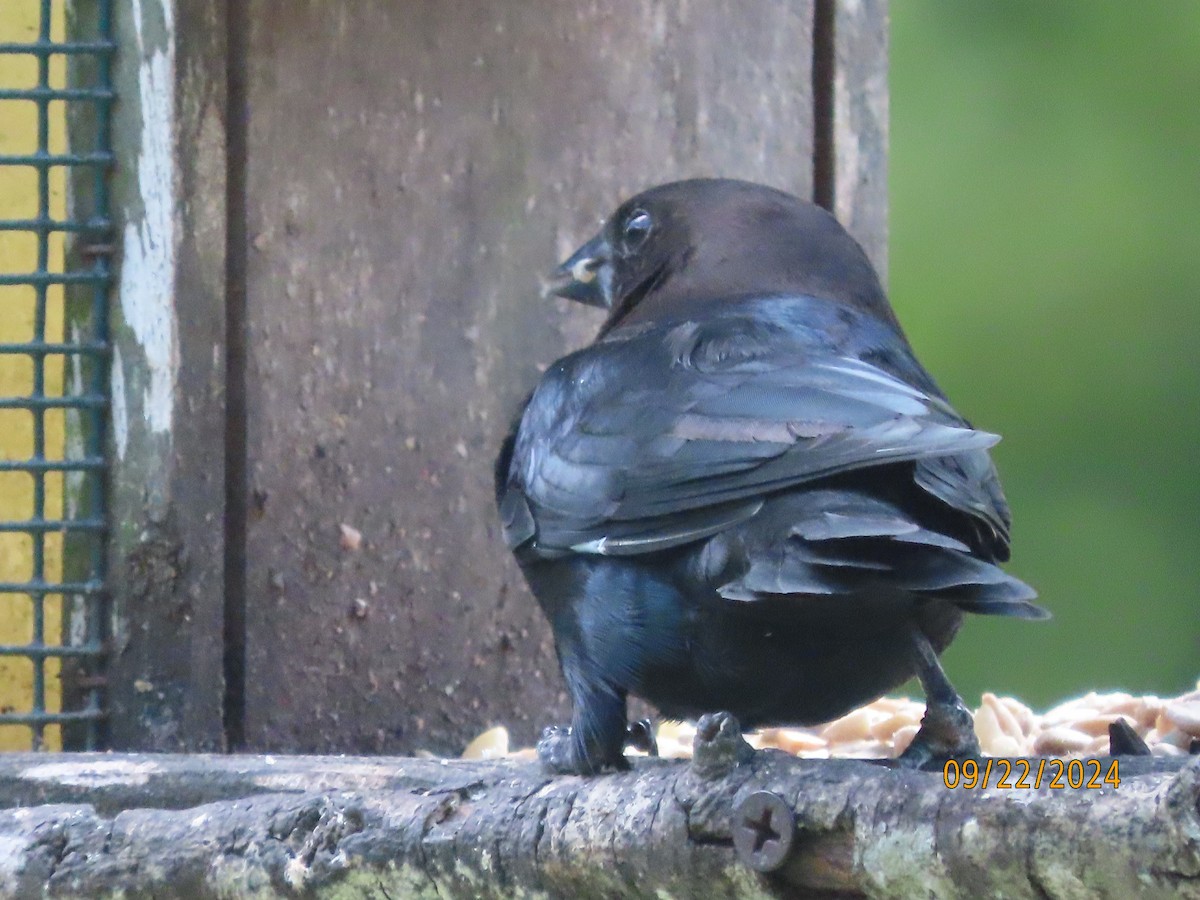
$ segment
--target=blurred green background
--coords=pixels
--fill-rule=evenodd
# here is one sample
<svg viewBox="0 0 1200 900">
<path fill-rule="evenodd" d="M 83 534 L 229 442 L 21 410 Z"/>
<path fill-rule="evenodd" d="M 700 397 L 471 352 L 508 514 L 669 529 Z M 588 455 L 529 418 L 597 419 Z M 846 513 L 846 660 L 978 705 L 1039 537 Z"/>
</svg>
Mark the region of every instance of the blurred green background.
<svg viewBox="0 0 1200 900">
<path fill-rule="evenodd" d="M 890 294 L 915 348 L 958 408 L 980 427 L 1005 435 L 995 454 L 1014 513 L 1014 553 L 1008 570 L 1034 585 L 1056 617 L 1048 624 L 972 618 L 946 655 L 947 671 L 972 705 L 982 690 L 1012 693 L 1039 707 L 1093 688 L 1174 694 L 1194 687 L 1200 672 L 1200 345 L 1200 2 L 943 2 L 900 0 L 892 4 Z"/>
</svg>

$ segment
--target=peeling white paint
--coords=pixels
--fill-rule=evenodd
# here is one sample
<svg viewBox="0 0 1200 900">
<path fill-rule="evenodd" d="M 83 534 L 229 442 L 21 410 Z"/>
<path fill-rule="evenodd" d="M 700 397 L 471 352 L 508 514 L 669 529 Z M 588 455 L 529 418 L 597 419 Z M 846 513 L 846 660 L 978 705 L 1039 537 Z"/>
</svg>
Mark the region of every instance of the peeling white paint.
<svg viewBox="0 0 1200 900">
<path fill-rule="evenodd" d="M 65 413 L 66 420 L 65 439 L 65 458 L 74 460 L 86 457 L 84 437 L 83 415 L 79 409 L 68 409 Z M 64 504 L 65 518 L 71 520 L 79 518 L 81 496 L 88 482 L 85 471 L 73 470 L 64 475 Z M 68 396 L 80 397 L 85 393 L 83 374 L 84 359 L 82 354 L 72 354 L 67 357 Z M 86 340 L 78 323 L 71 322 L 69 341 L 78 345 Z"/>
<path fill-rule="evenodd" d="M 117 455 L 119 460 L 124 460 L 128 441 L 128 416 L 123 362 L 119 347 L 114 344 L 110 375 L 110 390 L 111 416 Z"/>
<path fill-rule="evenodd" d="M 88 627 L 88 604 L 84 594 L 71 594 L 64 597 L 68 646 L 81 646 L 86 642 Z M 79 519 L 83 494 L 89 485 L 86 471 L 74 470 L 64 474 L 64 499 L 65 519 L 72 520 Z M 66 459 L 83 459 L 86 455 L 83 415 L 79 409 L 66 410 L 65 453 Z M 69 358 L 69 395 L 77 397 L 84 395 L 83 354 L 71 354 Z M 78 322 L 72 322 L 70 326 L 70 342 L 77 345 L 85 342 L 86 338 Z"/>
<path fill-rule="evenodd" d="M 88 622 L 87 618 L 88 608 L 84 594 L 71 594 L 67 613 L 68 617 L 67 631 L 68 635 L 68 646 L 75 647 L 85 645 L 88 631 Z"/>
<path fill-rule="evenodd" d="M 65 436 L 66 459 L 80 459 L 87 455 L 83 436 L 82 417 L 79 410 L 72 409 L 65 412 L 69 423 Z M 79 471 L 67 472 L 65 499 L 67 518 L 73 519 L 78 517 L 78 504 L 79 494 L 85 483 L 84 473 Z M 69 396 L 78 397 L 84 395 L 83 364 L 83 354 L 72 354 L 67 357 L 69 374 Z M 70 343 L 81 345 L 86 339 L 78 322 L 72 322 L 70 326 Z"/>
<path fill-rule="evenodd" d="M 150 762 L 133 762 L 121 760 L 94 760 L 85 762 L 50 763 L 30 767 L 22 772 L 22 777 L 37 780 L 52 781 L 65 785 L 93 788 L 114 785 L 128 785 L 139 786 L 147 783 L 150 775 L 160 771 L 158 764 Z"/>
<path fill-rule="evenodd" d="M 143 209 L 143 219 L 125 223 L 119 296 L 124 319 L 145 353 L 149 381 L 143 395 L 143 414 L 152 432 L 165 434 L 171 430 L 178 365 L 178 334 L 172 298 L 177 260 L 177 235 L 175 231 L 174 110 L 175 47 L 173 5 L 170 1 L 160 5 L 166 29 L 164 46 L 146 53 L 141 0 L 133 0 L 133 17 L 136 31 L 142 124 L 137 161 L 137 182 Z"/>
</svg>

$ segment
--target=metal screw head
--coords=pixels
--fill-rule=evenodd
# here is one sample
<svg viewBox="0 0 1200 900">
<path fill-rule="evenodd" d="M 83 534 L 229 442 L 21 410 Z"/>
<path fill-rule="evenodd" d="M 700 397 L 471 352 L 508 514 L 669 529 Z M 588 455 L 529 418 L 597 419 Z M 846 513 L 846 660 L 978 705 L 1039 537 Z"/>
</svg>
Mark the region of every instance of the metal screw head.
<svg viewBox="0 0 1200 900">
<path fill-rule="evenodd" d="M 749 795 L 737 804 L 734 810 L 733 833 L 734 845 L 740 859 L 751 868 L 760 872 L 771 872 L 781 868 L 791 848 L 795 833 L 794 812 L 782 798 L 770 791 L 759 791 Z"/>
</svg>

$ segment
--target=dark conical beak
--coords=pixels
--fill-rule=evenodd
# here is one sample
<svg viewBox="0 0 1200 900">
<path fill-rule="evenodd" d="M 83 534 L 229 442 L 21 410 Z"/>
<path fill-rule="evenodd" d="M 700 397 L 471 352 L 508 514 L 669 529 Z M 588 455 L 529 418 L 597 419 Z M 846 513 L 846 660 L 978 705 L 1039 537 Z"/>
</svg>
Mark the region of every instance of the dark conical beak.
<svg viewBox="0 0 1200 900">
<path fill-rule="evenodd" d="M 604 309 L 611 308 L 611 298 L 609 292 L 611 277 L 610 247 L 601 233 L 585 244 L 552 272 L 545 288 L 545 294 L 554 295 Z"/>
</svg>

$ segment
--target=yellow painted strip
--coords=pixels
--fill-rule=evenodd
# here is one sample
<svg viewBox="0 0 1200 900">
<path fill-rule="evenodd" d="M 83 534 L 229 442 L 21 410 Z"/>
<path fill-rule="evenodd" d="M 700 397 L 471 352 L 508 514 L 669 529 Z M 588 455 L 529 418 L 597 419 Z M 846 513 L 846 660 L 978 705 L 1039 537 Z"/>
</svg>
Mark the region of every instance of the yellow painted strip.
<svg viewBox="0 0 1200 900">
<path fill-rule="evenodd" d="M 37 214 L 38 185 L 36 171 L 27 167 L 0 167 L 0 219 L 30 218 Z M 0 153 L 32 153 L 37 145 L 37 112 L 34 102 L 0 101 Z M 32 287 L 0 287 L 0 342 L 28 341 L 34 336 L 35 294 Z M 33 700 L 33 663 L 26 658 L 0 657 L 0 711 L 30 711 Z M 27 595 L 0 594 L 0 644 L 27 644 L 33 639 L 33 607 Z M 0 4 L 0 41 L 32 42 L 37 36 L 40 4 L 35 0 L 3 0 Z M 0 459 L 29 459 L 33 445 L 33 415 L 24 410 L 0 410 Z M 0 473 L 0 520 L 29 519 L 33 511 L 33 478 L 25 473 Z M 0 581 L 25 581 L 32 574 L 33 544 L 30 535 L 0 533 Z M 0 273 L 28 273 L 37 266 L 37 238 L 31 233 L 0 232 Z M 0 355 L 0 396 L 26 396 L 33 391 L 33 362 L 28 356 Z M 33 57 L 0 55 L 0 86 L 21 88 L 36 85 L 38 65 Z M 63 333 L 63 288 L 56 286 L 49 289 L 46 339 L 61 342 Z M 62 458 L 64 444 L 63 411 L 50 411 L 45 417 L 46 454 L 52 458 Z M 62 578 L 62 538 L 56 534 L 45 537 L 45 577 L 49 582 Z M 45 642 L 61 644 L 61 597 L 47 597 L 45 612 Z M 51 103 L 50 150 L 57 153 L 65 151 L 65 111 L 61 102 Z M 0 750 L 30 749 L 32 735 L 28 727 L 0 727 Z M 62 517 L 62 475 L 46 475 L 46 518 Z M 50 173 L 51 216 L 61 219 L 65 214 L 64 169 L 55 168 Z M 57 711 L 61 703 L 58 660 L 46 661 L 46 708 Z M 63 359 L 51 356 L 46 359 L 46 393 L 54 395 L 63 393 Z M 55 272 L 63 269 L 62 235 L 51 238 L 49 268 Z M 51 82 L 57 87 L 65 84 L 65 61 L 59 57 L 51 59 Z M 63 3 L 54 3 L 52 29 L 55 39 L 63 38 Z M 60 730 L 54 725 L 45 732 L 47 749 L 61 749 Z"/>
</svg>

